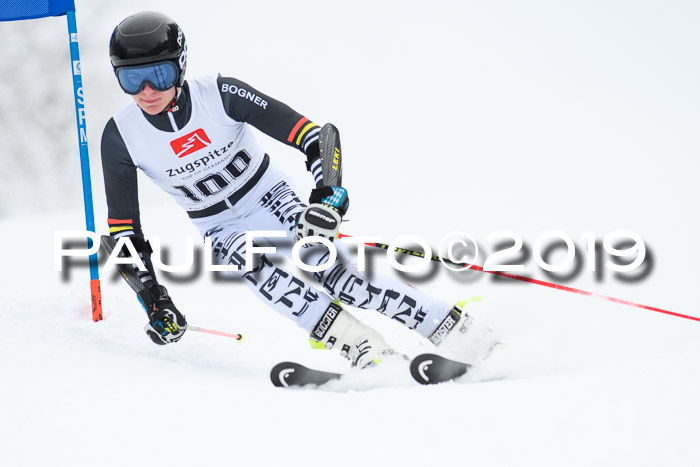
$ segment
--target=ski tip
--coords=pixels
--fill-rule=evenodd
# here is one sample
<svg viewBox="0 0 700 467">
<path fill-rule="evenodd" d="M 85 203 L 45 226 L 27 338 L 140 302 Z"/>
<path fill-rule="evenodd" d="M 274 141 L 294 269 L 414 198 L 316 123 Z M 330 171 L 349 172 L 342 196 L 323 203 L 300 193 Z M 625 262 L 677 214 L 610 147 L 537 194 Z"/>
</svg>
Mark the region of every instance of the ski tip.
<svg viewBox="0 0 700 467">
<path fill-rule="evenodd" d="M 342 374 L 308 368 L 300 364 L 292 362 L 283 362 L 274 366 L 270 373 L 270 379 L 274 386 L 279 387 L 291 387 L 318 386 L 322 385 L 332 380 L 341 378 Z"/>
<path fill-rule="evenodd" d="M 432 384 L 431 381 L 430 375 L 428 371 L 435 360 L 436 354 L 421 354 L 413 359 L 410 364 L 410 372 L 413 378 L 419 383 L 425 385 Z"/>
<path fill-rule="evenodd" d="M 290 362 L 282 362 L 277 364 L 272 368 L 270 373 L 270 377 L 272 384 L 276 387 L 289 387 L 290 385 L 288 380 L 300 365 Z"/>
<path fill-rule="evenodd" d="M 410 372 L 413 378 L 419 383 L 425 385 L 430 385 L 453 380 L 467 373 L 471 365 L 464 363 L 451 360 L 436 354 L 425 353 L 417 356 L 411 361 L 410 368 Z"/>
</svg>

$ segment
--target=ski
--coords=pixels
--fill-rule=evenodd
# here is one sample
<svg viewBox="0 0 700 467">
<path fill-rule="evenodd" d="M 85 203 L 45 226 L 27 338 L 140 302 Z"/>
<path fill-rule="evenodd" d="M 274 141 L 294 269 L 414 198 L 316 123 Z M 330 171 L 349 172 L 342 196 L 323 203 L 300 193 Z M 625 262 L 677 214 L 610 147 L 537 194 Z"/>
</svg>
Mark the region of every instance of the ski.
<svg viewBox="0 0 700 467">
<path fill-rule="evenodd" d="M 426 385 L 450 381 L 455 379 L 467 373 L 472 366 L 465 363 L 452 360 L 446 358 L 435 354 L 425 353 L 417 356 L 411 361 L 410 370 L 412 377 L 419 383 Z"/>
<path fill-rule="evenodd" d="M 297 363 L 291 362 L 283 362 L 274 366 L 271 371 L 270 376 L 273 385 L 277 387 L 299 387 L 309 385 L 321 385 L 333 380 L 339 379 L 342 375 L 341 373 L 328 372 L 309 368 Z"/>
</svg>

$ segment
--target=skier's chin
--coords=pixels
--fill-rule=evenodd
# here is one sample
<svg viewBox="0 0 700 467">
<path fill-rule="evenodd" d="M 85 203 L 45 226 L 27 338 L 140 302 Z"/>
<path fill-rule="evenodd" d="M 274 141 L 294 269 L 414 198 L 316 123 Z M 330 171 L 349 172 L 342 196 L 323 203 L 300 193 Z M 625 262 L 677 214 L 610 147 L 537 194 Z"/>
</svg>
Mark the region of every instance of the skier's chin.
<svg viewBox="0 0 700 467">
<path fill-rule="evenodd" d="M 140 100 L 138 103 L 139 107 L 145 112 L 150 115 L 156 115 L 163 111 L 167 106 L 167 102 L 163 102 L 163 99 L 158 98 L 154 101 Z"/>
<path fill-rule="evenodd" d="M 175 96 L 176 92 L 174 87 L 168 90 L 160 92 L 154 90 L 147 85 L 139 94 L 132 96 L 137 105 L 146 113 L 150 115 L 157 115 L 166 109 Z"/>
</svg>

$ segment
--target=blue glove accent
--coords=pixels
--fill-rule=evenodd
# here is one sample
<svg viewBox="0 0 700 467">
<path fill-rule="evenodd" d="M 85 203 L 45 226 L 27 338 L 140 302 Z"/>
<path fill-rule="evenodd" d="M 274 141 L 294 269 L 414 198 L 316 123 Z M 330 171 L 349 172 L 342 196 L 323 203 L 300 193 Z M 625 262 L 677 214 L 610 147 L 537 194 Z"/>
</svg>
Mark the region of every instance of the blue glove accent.
<svg viewBox="0 0 700 467">
<path fill-rule="evenodd" d="M 320 203 L 332 208 L 340 213 L 341 217 L 345 215 L 349 206 L 349 200 L 346 188 L 335 186 L 324 186 L 322 187 L 313 189 L 309 200 L 310 204 Z"/>
<path fill-rule="evenodd" d="M 326 204 L 335 208 L 340 209 L 348 198 L 346 189 L 342 187 L 337 187 L 333 186 L 333 195 L 321 199 L 321 203 Z"/>
</svg>

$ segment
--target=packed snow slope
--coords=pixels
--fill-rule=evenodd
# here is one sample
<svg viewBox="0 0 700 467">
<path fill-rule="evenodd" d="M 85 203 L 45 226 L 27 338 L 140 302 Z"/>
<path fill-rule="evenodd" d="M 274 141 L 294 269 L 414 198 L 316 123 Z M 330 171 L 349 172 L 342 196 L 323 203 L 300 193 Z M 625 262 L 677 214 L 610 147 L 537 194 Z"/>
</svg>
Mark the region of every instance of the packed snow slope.
<svg viewBox="0 0 700 467">
<path fill-rule="evenodd" d="M 191 325 L 246 334 L 244 342 L 190 331 L 175 346 L 155 347 L 142 330 L 147 318 L 129 288 L 113 271 L 100 269 L 105 320 L 95 324 L 90 320 L 88 270 L 83 262 L 71 261 L 63 273 L 54 270 L 55 231 L 84 229 L 75 130 L 64 122 L 74 122 L 66 28 L 63 18 L 0 24 L 0 40 L 7 45 L 25 41 L 28 48 L 8 47 L 0 64 L 3 182 L 0 188 L 0 291 L 0 466 L 297 465 L 656 466 L 699 466 L 700 322 L 476 272 L 455 273 L 441 266 L 399 277 L 452 303 L 478 294 L 484 300 L 470 305 L 476 320 L 493 329 L 504 345 L 475 371 L 459 381 L 431 387 L 419 386 L 401 366 L 373 369 L 317 390 L 279 390 L 270 385 L 268 372 L 275 363 L 289 359 L 325 369 L 347 371 L 347 363 L 332 352 L 310 350 L 306 334 L 259 303 L 240 282 L 218 280 L 204 272 L 160 276 Z M 113 27 L 131 12 L 146 9 L 164 11 L 181 23 L 189 43 L 188 77 L 217 73 L 234 76 L 283 101 L 318 123 L 333 122 L 340 129 L 344 153 L 344 181 L 352 199 L 345 233 L 375 236 L 386 242 L 403 235 L 420 236 L 436 248 L 448 232 L 466 231 L 480 243 L 479 265 L 508 237 L 489 235 L 506 229 L 520 235 L 524 249 L 504 257 L 504 262 L 524 264 L 524 275 L 700 318 L 697 209 L 700 139 L 699 6 L 692 2 L 593 1 L 580 6 L 540 0 L 529 2 L 355 2 L 338 5 L 313 0 L 302 5 L 278 1 L 238 3 L 128 0 L 111 5 L 77 0 L 96 216 L 99 233 L 107 232 L 99 150 L 100 133 L 109 116 L 130 100 L 119 89 L 108 62 L 107 43 Z M 144 232 L 169 248 L 172 265 L 184 259 L 185 237 L 198 235 L 176 204 L 144 178 L 140 187 Z M 602 242 L 614 230 L 632 231 L 644 240 L 648 255 L 640 269 L 629 274 L 611 271 Z M 538 237 L 552 229 L 568 235 L 576 245 L 574 265 L 560 273 L 546 274 L 533 258 Z M 258 141 L 304 193 L 312 187 L 300 154 L 258 133 Z M 410 355 L 432 349 L 428 343 L 373 312 L 356 310 L 357 316 L 380 329 L 395 347 Z M 382 251 L 368 255 L 373 273 L 395 274 Z M 600 261 L 588 271 L 586 232 L 594 231 Z M 547 258 L 552 265 L 565 260 L 563 246 Z"/>
</svg>

